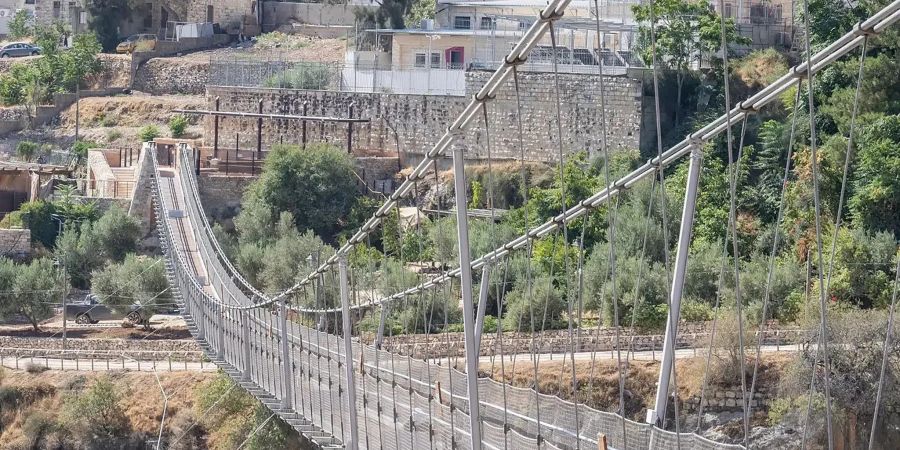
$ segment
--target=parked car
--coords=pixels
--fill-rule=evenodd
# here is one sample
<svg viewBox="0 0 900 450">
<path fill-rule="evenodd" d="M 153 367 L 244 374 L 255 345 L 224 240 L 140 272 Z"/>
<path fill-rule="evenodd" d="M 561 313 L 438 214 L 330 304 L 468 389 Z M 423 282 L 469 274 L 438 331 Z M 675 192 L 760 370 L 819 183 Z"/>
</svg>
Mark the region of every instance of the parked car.
<svg viewBox="0 0 900 450">
<path fill-rule="evenodd" d="M 0 48 L 0 58 L 31 56 L 39 55 L 42 51 L 41 47 L 29 43 L 17 42 L 4 45 Z"/>
<path fill-rule="evenodd" d="M 65 314 L 67 319 L 74 319 L 77 324 L 95 324 L 102 320 L 119 320 L 124 318 L 135 324 L 138 324 L 150 319 L 144 312 L 140 304 L 136 303 L 132 304 L 127 312 L 115 311 L 104 304 L 100 303 L 96 295 L 90 294 L 85 297 L 84 301 L 66 306 Z"/>
<path fill-rule="evenodd" d="M 157 36 L 153 34 L 136 34 L 129 37 L 118 45 L 116 48 L 116 53 L 132 53 L 136 51 L 150 51 L 155 50 L 157 42 Z"/>
</svg>

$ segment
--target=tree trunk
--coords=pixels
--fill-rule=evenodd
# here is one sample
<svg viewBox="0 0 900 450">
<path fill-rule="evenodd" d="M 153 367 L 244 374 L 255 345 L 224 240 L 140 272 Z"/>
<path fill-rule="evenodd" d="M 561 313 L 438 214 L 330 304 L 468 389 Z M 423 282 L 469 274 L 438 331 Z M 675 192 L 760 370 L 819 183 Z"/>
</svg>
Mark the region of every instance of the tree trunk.
<svg viewBox="0 0 900 450">
<path fill-rule="evenodd" d="M 33 328 L 33 329 L 36 333 L 40 331 L 39 329 L 39 325 L 35 318 L 31 316 L 26 315 Z"/>
<path fill-rule="evenodd" d="M 682 93 L 683 78 L 683 74 L 680 70 L 676 75 L 677 85 L 677 96 L 675 108 L 675 126 L 679 125 L 680 121 L 680 113 Z"/>
</svg>

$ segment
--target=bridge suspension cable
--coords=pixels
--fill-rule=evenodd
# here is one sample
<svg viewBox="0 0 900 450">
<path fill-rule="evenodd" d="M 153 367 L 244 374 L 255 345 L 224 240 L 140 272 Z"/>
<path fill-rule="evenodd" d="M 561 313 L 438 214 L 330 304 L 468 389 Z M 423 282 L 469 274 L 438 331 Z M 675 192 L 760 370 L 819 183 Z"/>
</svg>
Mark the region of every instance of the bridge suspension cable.
<svg viewBox="0 0 900 450">
<path fill-rule="evenodd" d="M 571 207 L 566 189 L 558 70 L 554 70 L 557 110 L 556 137 L 560 154 L 560 214 L 472 261 L 467 255 L 465 160 L 461 149 L 453 147 L 457 205 L 460 266 L 434 277 L 417 276 L 418 286 L 387 295 L 377 292 L 374 284 L 367 300 L 355 284 L 367 275 L 356 273 L 358 266 L 342 263 L 354 246 L 370 240 L 370 233 L 410 195 L 415 195 L 418 182 L 435 163 L 434 158 L 452 144 L 437 147 L 346 246 L 342 247 L 293 288 L 267 297 L 245 282 L 219 247 L 199 203 L 190 155 L 180 151 L 176 173 L 188 191 L 185 211 L 197 228 L 185 232 L 182 221 L 158 211 L 170 276 L 182 294 L 194 331 L 233 378 L 239 377 L 276 414 L 329 444 L 342 443 L 421 448 L 443 442 L 471 442 L 473 449 L 525 446 L 578 448 L 596 444 L 596 429 L 617 433 L 620 423 L 622 435 L 613 437 L 616 446 L 646 436 L 672 445 L 708 443 L 692 432 L 681 436 L 676 419 L 674 436 L 662 426 L 641 425 L 626 419 L 623 396 L 628 357 L 623 368 L 620 351 L 615 359 L 619 379 L 618 412 L 604 413 L 579 402 L 576 373 L 575 316 L 580 334 L 583 282 L 579 277 L 576 297 L 569 273 L 569 228 L 575 220 L 582 219 L 578 268 L 583 269 L 584 235 L 592 212 L 606 204 L 610 242 L 615 238 L 619 195 L 645 179 L 651 186 L 643 246 L 644 253 L 653 209 L 653 192 L 660 191 L 659 206 L 666 220 L 663 168 L 690 152 L 689 177 L 699 178 L 699 147 L 739 123 L 745 125 L 749 115 L 864 42 L 866 33 L 878 33 L 900 17 L 898 0 L 837 41 L 749 99 L 666 151 L 659 144 L 656 157 L 613 183 L 609 173 L 609 161 L 604 134 L 605 187 Z M 475 329 L 482 324 L 492 277 L 509 270 L 509 255 L 520 248 L 528 252 L 527 311 L 518 315 L 518 331 L 529 327 L 534 384 L 525 389 L 506 384 L 502 332 L 498 329 L 502 383 L 482 376 Z M 410 311 L 414 330 L 423 322 L 427 339 L 436 311 L 435 298 L 442 302 L 446 357 L 427 346 L 421 358 L 380 349 L 385 331 L 393 339 L 393 327 L 384 325 L 388 309 Z M 556 395 L 541 393 L 539 365 L 545 360 L 541 348 L 547 348 L 547 321 L 560 318 L 549 313 L 549 300 L 555 285 L 561 286 L 568 312 L 568 341 L 562 352 Z M 518 112 L 521 117 L 517 63 L 527 54 L 514 49 L 504 66 L 490 78 L 500 80 L 492 87 L 485 86 L 447 132 L 455 136 L 480 113 L 484 118 L 489 153 L 491 143 L 487 108 L 507 76 L 512 75 Z M 457 370 L 458 352 L 452 352 L 448 302 L 455 294 L 464 296 L 465 370 Z M 553 256 L 562 244 L 563 261 L 549 258 L 549 278 L 534 279 L 530 272 L 532 239 L 546 237 Z M 353 335 L 352 316 L 381 307 L 379 332 L 371 347 Z M 549 30 L 555 67 L 558 59 L 553 21 L 561 15 L 566 2 L 557 2 L 532 29 L 536 40 Z M 737 257 L 734 200 L 741 146 L 736 159 L 729 153 L 731 205 L 725 245 L 730 234 Z M 679 240 L 677 274 L 665 274 L 673 291 L 686 268 L 687 242 Z M 157 195 L 167 194 L 167 214 L 182 209 L 175 187 L 162 188 L 158 178 Z M 620 348 L 618 291 L 611 291 L 616 348 Z M 476 317 L 472 271 L 483 269 L 478 307 Z M 607 276 L 615 285 L 615 244 L 611 242 Z M 568 359 L 572 365 L 572 397 L 563 399 L 568 383 L 565 377 Z M 362 408 L 362 417 L 345 422 L 347 410 Z M 291 293 L 305 298 L 304 306 L 287 304 Z M 745 415 L 745 446 L 747 415 L 746 386 L 742 386 Z M 682 220 L 682 236 L 690 232 L 690 221 Z M 523 139 L 521 118 L 517 117 L 520 145 Z M 488 203 L 493 214 L 493 180 Z M 295 312 L 304 315 L 298 320 L 285 320 Z M 523 39 L 516 48 L 536 45 Z M 503 303 L 498 287 L 498 316 Z M 666 338 L 678 337 L 673 326 Z M 338 279 L 332 262 L 342 269 Z M 512 376 L 516 376 L 514 350 Z M 400 249 L 401 264 L 407 260 Z M 361 401 L 351 398 L 362 392 Z"/>
</svg>

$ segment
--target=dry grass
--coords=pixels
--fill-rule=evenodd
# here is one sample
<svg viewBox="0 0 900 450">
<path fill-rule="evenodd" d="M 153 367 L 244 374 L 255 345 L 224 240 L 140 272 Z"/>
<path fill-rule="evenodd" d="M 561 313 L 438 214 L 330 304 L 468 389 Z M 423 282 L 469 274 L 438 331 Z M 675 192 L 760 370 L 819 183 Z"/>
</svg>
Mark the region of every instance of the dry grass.
<svg viewBox="0 0 900 450">
<path fill-rule="evenodd" d="M 190 412 L 194 404 L 194 390 L 203 383 L 214 378 L 216 374 L 186 372 L 160 373 L 158 381 L 153 373 L 113 372 L 108 374 L 96 373 L 48 371 L 38 374 L 7 370 L 3 372 L 2 384 L 4 388 L 16 388 L 22 399 L 16 408 L 4 408 L 2 419 L 4 425 L 0 439 L 0 448 L 19 447 L 21 443 L 27 441 L 23 427 L 38 414 L 52 418 L 61 411 L 65 395 L 92 385 L 100 377 L 108 376 L 120 394 L 125 415 L 134 433 L 154 435 L 158 432 L 162 418 L 164 401 L 160 385 L 169 397 L 166 414 L 170 419 L 182 411 Z"/>
<path fill-rule="evenodd" d="M 127 96 L 99 97 L 83 98 L 80 103 L 80 119 L 83 127 L 95 127 L 109 129 L 117 127 L 141 127 L 151 123 L 162 125 L 167 124 L 172 114 L 171 109 L 201 109 L 207 107 L 204 96 L 171 95 L 159 96 L 129 95 Z M 60 126 L 66 128 L 74 128 L 75 124 L 76 109 L 74 105 L 61 112 Z"/>
<path fill-rule="evenodd" d="M 576 361 L 575 370 L 578 401 L 599 410 L 614 411 L 619 407 L 619 374 L 615 362 L 610 360 L 599 360 L 594 364 L 589 361 Z M 659 363 L 648 361 L 631 361 L 625 380 L 625 402 L 627 415 L 634 419 L 643 419 L 647 406 L 652 403 L 656 392 Z M 538 377 L 538 388 L 541 393 L 556 395 L 565 399 L 572 399 L 572 367 L 571 360 L 540 361 Z M 706 362 L 703 357 L 676 360 L 676 374 L 680 399 L 699 396 Z M 773 389 L 777 387 L 784 369 L 791 360 L 791 354 L 764 355 L 760 366 L 758 386 Z M 517 361 L 514 372 L 511 363 L 507 362 L 505 366 L 505 380 L 514 386 L 530 388 L 534 385 L 534 365 L 526 357 Z M 492 367 L 491 363 L 481 363 L 480 370 L 484 376 L 490 376 L 498 381 L 503 379 L 500 366 L 496 362 Z M 739 386 L 741 380 L 737 379 L 727 387 Z M 748 362 L 748 371 L 752 369 L 752 362 Z"/>
</svg>

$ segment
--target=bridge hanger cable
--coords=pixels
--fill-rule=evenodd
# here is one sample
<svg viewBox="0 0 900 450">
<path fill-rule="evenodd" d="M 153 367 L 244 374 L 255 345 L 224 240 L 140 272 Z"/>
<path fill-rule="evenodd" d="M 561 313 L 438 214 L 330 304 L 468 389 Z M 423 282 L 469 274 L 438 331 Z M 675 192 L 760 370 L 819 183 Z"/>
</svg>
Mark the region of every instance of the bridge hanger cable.
<svg viewBox="0 0 900 450">
<path fill-rule="evenodd" d="M 819 348 L 821 348 L 823 366 L 827 440 L 829 450 L 834 450 L 834 442 L 832 418 L 831 382 L 828 343 L 827 295 L 823 269 L 821 208 L 819 179 L 819 167 L 817 150 L 814 74 L 811 70 L 807 75 L 808 85 L 808 108 L 810 128 L 810 161 L 815 215 L 814 219 L 815 229 L 817 272 L 819 287 L 820 328 L 819 341 L 816 352 L 820 353 Z M 809 13 L 809 0 L 803 0 L 803 15 L 805 34 L 805 44 L 807 67 L 812 67 L 812 53 L 810 44 L 811 32 Z M 815 360 L 811 372 L 811 388 L 815 383 Z M 812 392 L 810 392 L 807 411 L 807 420 L 811 410 Z M 805 441 L 806 431 L 808 427 L 804 427 L 803 437 Z M 867 40 L 863 35 L 862 40 Z"/>
<path fill-rule="evenodd" d="M 472 261 L 472 269 L 480 268 L 489 261 L 494 261 L 507 256 L 511 250 L 525 246 L 528 240 L 546 235 L 560 224 L 563 219 L 571 220 L 580 216 L 606 202 L 610 198 L 650 174 L 655 174 L 659 167 L 667 165 L 690 152 L 691 143 L 698 140 L 702 142 L 712 138 L 725 130 L 726 118 L 721 116 L 632 172 L 618 179 L 612 191 L 601 190 L 567 210 L 563 217 L 555 217 L 540 225 L 529 229 L 527 233 Z M 757 109 L 777 99 L 780 94 L 797 83 L 798 79 L 809 71 L 816 72 L 856 47 L 861 43 L 862 37 L 857 36 L 858 29 L 846 34 L 818 53 L 742 103 L 743 109 L 739 106 L 733 109 L 729 123 L 734 123 L 745 115 L 748 108 Z M 900 19 L 900 15 L 894 14 L 900 7 L 900 0 L 896 0 L 858 26 L 876 35 Z M 389 302 L 444 282 L 458 275 L 459 268 L 449 271 L 424 284 L 376 301 L 373 305 Z M 263 301 L 236 309 L 249 309 L 268 305 L 295 291 L 290 289 L 272 297 L 262 297 Z M 367 235 L 373 227 L 372 218 L 359 232 Z M 316 309 L 293 307 L 298 312 L 313 314 Z M 507 71 L 515 73 L 515 66 L 511 65 Z M 369 306 L 354 305 L 353 310 Z M 383 211 L 375 222 L 380 222 Z M 327 265 L 337 256 L 331 256 Z M 352 245 L 356 245 L 359 241 L 353 240 Z M 417 179 L 422 177 L 416 172 Z M 346 251 L 343 247 L 339 252 Z"/>
<path fill-rule="evenodd" d="M 791 126 L 783 175 L 781 181 L 781 190 L 774 228 L 774 236 L 768 264 L 761 317 L 762 328 L 757 338 L 754 364 L 749 393 L 751 403 L 748 408 L 748 414 L 752 415 L 752 399 L 754 398 L 761 356 L 761 350 L 762 344 L 765 340 L 768 329 L 767 323 L 768 317 L 768 309 L 771 298 L 771 289 L 780 238 L 780 229 L 784 214 L 785 200 L 784 200 L 790 176 L 796 132 L 796 126 L 799 109 L 801 91 L 799 83 L 796 91 L 791 122 Z"/>
<path fill-rule="evenodd" d="M 581 427 L 577 395 L 577 378 L 575 361 L 574 320 L 571 290 L 569 260 L 568 256 L 569 244 L 568 220 L 563 219 L 562 225 L 563 245 L 563 297 L 567 306 L 568 316 L 568 333 L 572 364 L 571 373 L 571 383 L 575 426 L 576 436 Z M 560 178 L 560 195 L 561 199 L 560 212 L 564 217 L 567 206 L 568 194 L 566 190 L 565 168 L 566 164 L 564 149 L 562 122 L 562 95 L 559 78 L 559 49 L 557 43 L 557 33 L 554 22 L 550 22 L 550 35 L 552 50 L 552 60 L 555 100 L 557 137 Z M 576 438 L 576 450 L 581 450 L 581 440 Z M 565 368 L 565 352 L 561 364 L 561 375 Z M 603 98 L 603 93 L 601 89 L 601 102 L 605 102 Z M 559 384 L 561 391 L 562 383 Z"/>
<path fill-rule="evenodd" d="M 895 277 L 892 297 L 883 347 L 883 351 L 875 403 L 873 412 L 873 416 L 868 445 L 868 450 L 874 450 L 875 446 L 875 439 L 878 428 L 878 420 L 886 376 L 886 369 L 890 355 L 889 350 L 893 339 L 895 312 L 898 295 L 898 291 L 900 291 L 900 257 L 895 253 L 897 264 L 895 268 Z"/>
</svg>

